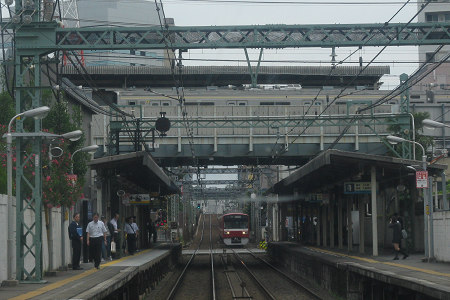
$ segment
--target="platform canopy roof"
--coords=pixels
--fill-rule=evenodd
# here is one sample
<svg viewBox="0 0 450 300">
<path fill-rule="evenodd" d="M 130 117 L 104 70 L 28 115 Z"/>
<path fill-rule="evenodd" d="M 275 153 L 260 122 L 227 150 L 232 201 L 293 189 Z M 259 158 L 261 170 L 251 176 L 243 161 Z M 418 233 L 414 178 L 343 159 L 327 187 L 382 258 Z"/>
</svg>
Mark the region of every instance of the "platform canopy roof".
<svg viewBox="0 0 450 300">
<path fill-rule="evenodd" d="M 150 154 L 144 151 L 103 157 L 95 159 L 88 163 L 90 167 L 100 173 L 105 173 L 114 174 L 122 184 L 127 185 L 136 192 L 138 190 L 145 191 L 151 193 L 156 193 L 161 196 L 180 193 L 180 191 L 176 185 L 156 163 Z"/>
<path fill-rule="evenodd" d="M 336 186 L 343 185 L 344 182 L 370 181 L 370 172 L 372 165 L 377 169 L 377 183 L 396 184 L 400 182 L 407 183 L 414 183 L 415 177 L 414 169 L 421 170 L 421 161 L 403 159 L 394 157 L 366 154 L 336 150 L 326 150 L 301 167 L 289 176 L 275 184 L 269 191 L 281 195 L 291 195 L 295 192 L 300 193 L 313 193 L 324 192 Z M 440 164 L 432 164 L 427 167 L 430 176 L 435 175 L 440 175 L 448 166 Z"/>
</svg>

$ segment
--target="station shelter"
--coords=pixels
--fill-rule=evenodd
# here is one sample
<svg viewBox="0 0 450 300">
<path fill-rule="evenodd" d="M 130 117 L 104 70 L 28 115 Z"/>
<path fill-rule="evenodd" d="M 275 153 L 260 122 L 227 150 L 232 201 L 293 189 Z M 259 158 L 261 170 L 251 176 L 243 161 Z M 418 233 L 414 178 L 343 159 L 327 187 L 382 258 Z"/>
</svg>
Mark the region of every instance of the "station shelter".
<svg viewBox="0 0 450 300">
<path fill-rule="evenodd" d="M 155 221 L 155 211 L 167 208 L 166 197 L 170 195 L 175 195 L 180 193 L 179 189 L 172 180 L 157 164 L 149 153 L 142 151 L 103 157 L 92 160 L 88 165 L 97 172 L 95 183 L 97 191 L 97 199 L 101 199 L 101 210 L 106 217 L 110 219 L 116 211 L 120 214 L 119 226 L 123 228 L 126 218 L 132 216 L 136 217 L 136 222 L 140 230 L 138 242 L 138 246 L 142 248 L 147 248 L 151 242 L 148 238 L 147 225 L 151 217 L 153 222 Z"/>
<path fill-rule="evenodd" d="M 404 246 L 410 251 L 424 251 L 424 231 L 426 226 L 424 222 L 433 211 L 431 188 L 417 188 L 416 171 L 421 171 L 422 162 L 397 158 L 336 150 L 327 150 L 317 156 L 293 173 L 273 186 L 270 191 L 278 196 L 278 200 L 274 214 L 273 236 L 275 241 L 284 241 L 291 240 L 305 244 L 343 249 L 347 247 L 348 251 L 371 252 L 376 256 L 379 248 L 392 247 L 392 230 L 388 228 L 390 218 L 395 214 L 402 218 L 403 225 L 409 234 Z M 429 186 L 438 181 L 445 183 L 445 165 L 427 163 L 428 179 Z M 424 204 L 424 195 L 428 191 L 430 202 Z"/>
</svg>

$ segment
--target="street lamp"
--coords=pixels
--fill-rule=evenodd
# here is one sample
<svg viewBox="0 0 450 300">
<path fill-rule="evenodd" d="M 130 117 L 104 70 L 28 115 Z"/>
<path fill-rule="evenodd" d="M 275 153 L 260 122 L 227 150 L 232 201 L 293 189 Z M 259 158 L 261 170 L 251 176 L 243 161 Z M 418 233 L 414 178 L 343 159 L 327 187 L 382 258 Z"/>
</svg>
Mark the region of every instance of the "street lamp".
<svg viewBox="0 0 450 300">
<path fill-rule="evenodd" d="M 52 235 L 53 226 L 52 222 L 53 222 L 52 214 L 50 212 L 49 217 L 49 228 L 50 232 L 49 237 L 49 269 L 53 270 L 54 266 L 53 253 L 53 233 Z M 51 140 L 53 141 L 57 138 L 67 139 L 74 142 L 78 140 L 82 137 L 83 133 L 81 130 L 74 130 L 76 131 L 67 132 Z M 50 166 L 54 157 L 58 157 L 63 154 L 63 150 L 59 147 L 52 147 L 52 144 L 50 142 L 48 151 L 49 165 Z M 64 230 L 61 230 L 61 265 L 64 266 L 65 264 L 65 249 Z M 64 224 L 65 216 L 64 206 L 62 206 L 61 211 L 61 226 Z"/>
<path fill-rule="evenodd" d="M 427 188 L 424 188 L 424 246 L 425 254 L 428 258 L 428 261 L 432 259 L 431 251 L 432 247 L 431 238 L 431 220 L 429 214 L 426 212 L 430 210 L 428 206 L 430 201 L 429 198 L 428 175 L 427 177 Z M 402 142 L 406 142 L 415 144 L 420 146 L 422 150 L 422 165 L 423 171 L 427 171 L 427 166 L 425 150 L 423 146 L 419 143 L 414 141 L 407 140 L 403 138 L 396 136 L 388 135 L 386 138 L 390 143 L 395 144 Z"/>
<path fill-rule="evenodd" d="M 12 139 L 11 128 L 13 121 L 21 117 L 32 117 L 36 119 L 40 119 L 45 117 L 49 113 L 50 108 L 46 106 L 35 108 L 18 114 L 13 117 L 10 121 L 8 125 L 8 130 L 6 135 L 7 149 L 7 181 L 8 211 L 8 215 L 7 220 L 8 224 L 7 257 L 7 278 L 13 280 L 12 271 L 12 260 L 13 247 L 14 235 L 12 223 L 13 221 L 12 217 L 14 214 L 13 208 L 12 191 L 12 153 L 11 149 Z"/>
<path fill-rule="evenodd" d="M 72 154 L 71 159 L 71 172 L 73 175 L 73 159 L 76 153 L 81 152 L 85 152 L 90 153 L 92 154 L 96 152 L 99 147 L 98 145 L 90 145 L 77 150 Z"/>
<path fill-rule="evenodd" d="M 429 119 L 424 119 L 422 122 L 424 126 L 435 128 L 443 128 L 445 127 L 450 128 L 450 125 L 449 125 L 442 123 Z"/>
</svg>

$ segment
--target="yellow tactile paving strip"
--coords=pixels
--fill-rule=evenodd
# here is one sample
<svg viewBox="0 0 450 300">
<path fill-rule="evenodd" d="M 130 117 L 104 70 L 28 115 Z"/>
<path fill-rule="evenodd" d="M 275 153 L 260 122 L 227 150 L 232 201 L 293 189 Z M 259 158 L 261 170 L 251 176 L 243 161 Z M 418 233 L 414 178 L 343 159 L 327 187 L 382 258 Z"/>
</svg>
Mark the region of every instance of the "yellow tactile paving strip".
<svg viewBox="0 0 450 300">
<path fill-rule="evenodd" d="M 74 276 L 56 282 L 45 286 L 34 291 L 28 292 L 28 293 L 11 298 L 8 300 L 23 300 L 32 298 L 43 294 L 47 292 L 61 287 L 73 281 L 83 278 L 92 274 L 98 271 L 98 270 L 94 268 L 89 270 L 88 270 Z M 139 252 L 134 256 L 129 256 L 125 257 L 99 265 L 101 269 L 102 268 L 116 264 L 123 261 L 151 251 L 153 249 L 150 249 Z"/>
<path fill-rule="evenodd" d="M 388 265 L 393 266 L 400 268 L 412 270 L 429 274 L 434 275 L 441 276 L 450 277 L 450 273 L 444 273 L 431 270 L 411 266 L 397 263 L 379 261 L 374 259 L 367 258 L 356 256 L 348 255 L 323 249 L 312 247 L 305 247 L 305 248 L 319 252 L 320 252 L 336 256 L 352 258 L 353 259 L 362 261 L 370 263 L 376 263 Z"/>
</svg>

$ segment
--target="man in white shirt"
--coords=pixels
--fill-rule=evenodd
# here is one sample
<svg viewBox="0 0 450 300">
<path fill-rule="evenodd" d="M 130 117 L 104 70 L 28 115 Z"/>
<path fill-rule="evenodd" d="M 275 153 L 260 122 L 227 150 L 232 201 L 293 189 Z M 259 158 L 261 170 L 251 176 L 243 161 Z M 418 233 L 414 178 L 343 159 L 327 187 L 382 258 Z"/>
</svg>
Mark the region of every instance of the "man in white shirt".
<svg viewBox="0 0 450 300">
<path fill-rule="evenodd" d="M 99 269 L 100 262 L 101 258 L 102 246 L 102 240 L 107 245 L 106 234 L 107 230 L 104 223 L 101 221 L 99 221 L 99 214 L 94 212 L 93 216 L 93 220 L 88 224 L 86 229 L 87 235 L 87 244 L 92 255 L 94 259 L 94 264 L 95 268 Z"/>
<path fill-rule="evenodd" d="M 125 225 L 124 230 L 127 234 L 127 239 L 128 253 L 133 256 L 136 250 L 136 243 L 137 233 L 138 233 L 135 228 L 137 228 L 137 225 L 133 226 L 133 217 L 129 217 L 125 220 L 127 221 Z"/>
</svg>

